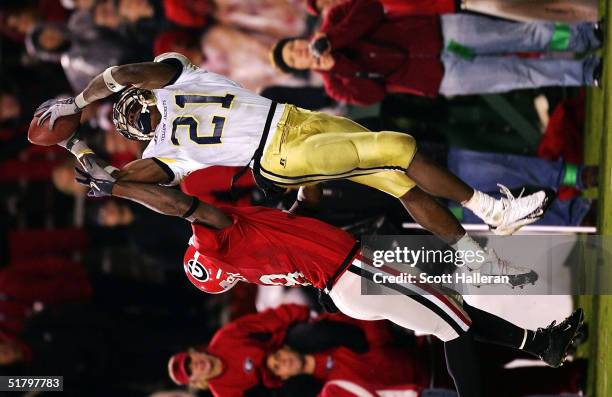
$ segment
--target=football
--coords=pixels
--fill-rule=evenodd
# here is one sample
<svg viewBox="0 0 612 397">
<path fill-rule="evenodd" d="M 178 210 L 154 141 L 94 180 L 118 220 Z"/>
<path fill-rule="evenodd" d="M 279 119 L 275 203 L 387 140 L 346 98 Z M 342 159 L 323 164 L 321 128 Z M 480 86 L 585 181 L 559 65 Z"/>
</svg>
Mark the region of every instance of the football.
<svg viewBox="0 0 612 397">
<path fill-rule="evenodd" d="M 30 124 L 28 132 L 28 140 L 34 144 L 44 146 L 50 146 L 69 138 L 77 129 L 80 123 L 81 112 L 76 114 L 59 117 L 55 122 L 52 130 L 48 130 L 49 118 L 40 126 L 37 125 L 39 117 L 35 115 Z"/>
</svg>

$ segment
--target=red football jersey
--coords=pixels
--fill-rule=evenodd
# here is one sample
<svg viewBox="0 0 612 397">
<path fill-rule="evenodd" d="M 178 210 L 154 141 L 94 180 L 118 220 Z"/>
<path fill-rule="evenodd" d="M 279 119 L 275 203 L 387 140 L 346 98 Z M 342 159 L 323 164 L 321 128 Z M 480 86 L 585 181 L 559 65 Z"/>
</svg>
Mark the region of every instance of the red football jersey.
<svg viewBox="0 0 612 397">
<path fill-rule="evenodd" d="M 261 207 L 220 207 L 221 210 L 233 219 L 233 224 L 221 230 L 215 230 L 202 225 L 193 224 L 194 234 L 184 260 L 186 273 L 194 275 L 196 280 L 203 279 L 202 275 L 214 278 L 216 274 L 208 274 L 209 269 L 221 269 L 229 277 L 248 282 L 265 285 L 300 286 L 312 285 L 318 288 L 323 288 L 325 284 L 336 272 L 355 244 L 355 240 L 347 233 L 337 228 L 312 218 L 297 216 L 280 210 Z"/>
</svg>

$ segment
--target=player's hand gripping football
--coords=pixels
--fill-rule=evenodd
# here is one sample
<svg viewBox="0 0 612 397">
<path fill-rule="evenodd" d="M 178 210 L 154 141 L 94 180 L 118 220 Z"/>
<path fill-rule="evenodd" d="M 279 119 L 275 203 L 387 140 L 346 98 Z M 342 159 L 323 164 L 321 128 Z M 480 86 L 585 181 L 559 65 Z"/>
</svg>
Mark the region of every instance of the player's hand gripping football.
<svg viewBox="0 0 612 397">
<path fill-rule="evenodd" d="M 81 160 L 84 170 L 75 167 L 77 174 L 76 181 L 81 184 L 90 187 L 88 194 L 89 197 L 100 197 L 111 196 L 113 187 L 116 181 L 117 180 L 89 156 L 84 156 Z"/>
<path fill-rule="evenodd" d="M 51 131 L 55 122 L 59 117 L 64 116 L 80 113 L 83 110 L 78 106 L 76 105 L 74 96 L 73 98 L 69 98 L 58 100 L 45 111 L 39 118 L 37 124 L 38 126 L 42 125 L 47 118 L 50 118 L 48 127 Z"/>
</svg>

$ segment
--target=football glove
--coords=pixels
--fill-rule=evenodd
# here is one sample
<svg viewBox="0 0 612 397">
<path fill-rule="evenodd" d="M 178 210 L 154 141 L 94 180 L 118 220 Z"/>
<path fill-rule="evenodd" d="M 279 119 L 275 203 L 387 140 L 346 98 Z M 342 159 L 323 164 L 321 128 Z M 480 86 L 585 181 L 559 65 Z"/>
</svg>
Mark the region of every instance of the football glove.
<svg viewBox="0 0 612 397">
<path fill-rule="evenodd" d="M 76 181 L 81 184 L 90 187 L 88 194 L 89 197 L 102 197 L 111 196 L 113 187 L 116 181 L 117 180 L 96 163 L 85 156 L 82 162 L 85 167 L 85 170 L 75 167 L 77 174 Z"/>
<path fill-rule="evenodd" d="M 74 96 L 73 98 L 69 98 L 58 100 L 45 111 L 39 118 L 37 124 L 40 127 L 48 117 L 50 119 L 48 127 L 51 131 L 55 122 L 59 117 L 80 113 L 83 110 L 78 106 L 76 105 Z"/>
</svg>

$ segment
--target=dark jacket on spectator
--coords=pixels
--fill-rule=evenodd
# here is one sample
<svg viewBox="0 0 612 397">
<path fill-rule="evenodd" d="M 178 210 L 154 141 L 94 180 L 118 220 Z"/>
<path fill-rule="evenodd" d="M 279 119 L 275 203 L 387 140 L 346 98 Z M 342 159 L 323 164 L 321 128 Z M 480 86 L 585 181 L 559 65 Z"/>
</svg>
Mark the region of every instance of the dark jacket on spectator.
<svg viewBox="0 0 612 397">
<path fill-rule="evenodd" d="M 439 16 L 406 16 L 389 19 L 384 13 L 382 4 L 376 0 L 351 0 L 332 9 L 324 20 L 320 30 L 326 34 L 330 42 L 335 63 L 331 70 L 321 72 L 328 95 L 337 100 L 355 104 L 368 105 L 382 100 L 386 93 L 407 93 L 428 96 L 436 96 L 443 76 L 443 66 L 440 60 L 440 53 L 443 46 Z"/>
</svg>

